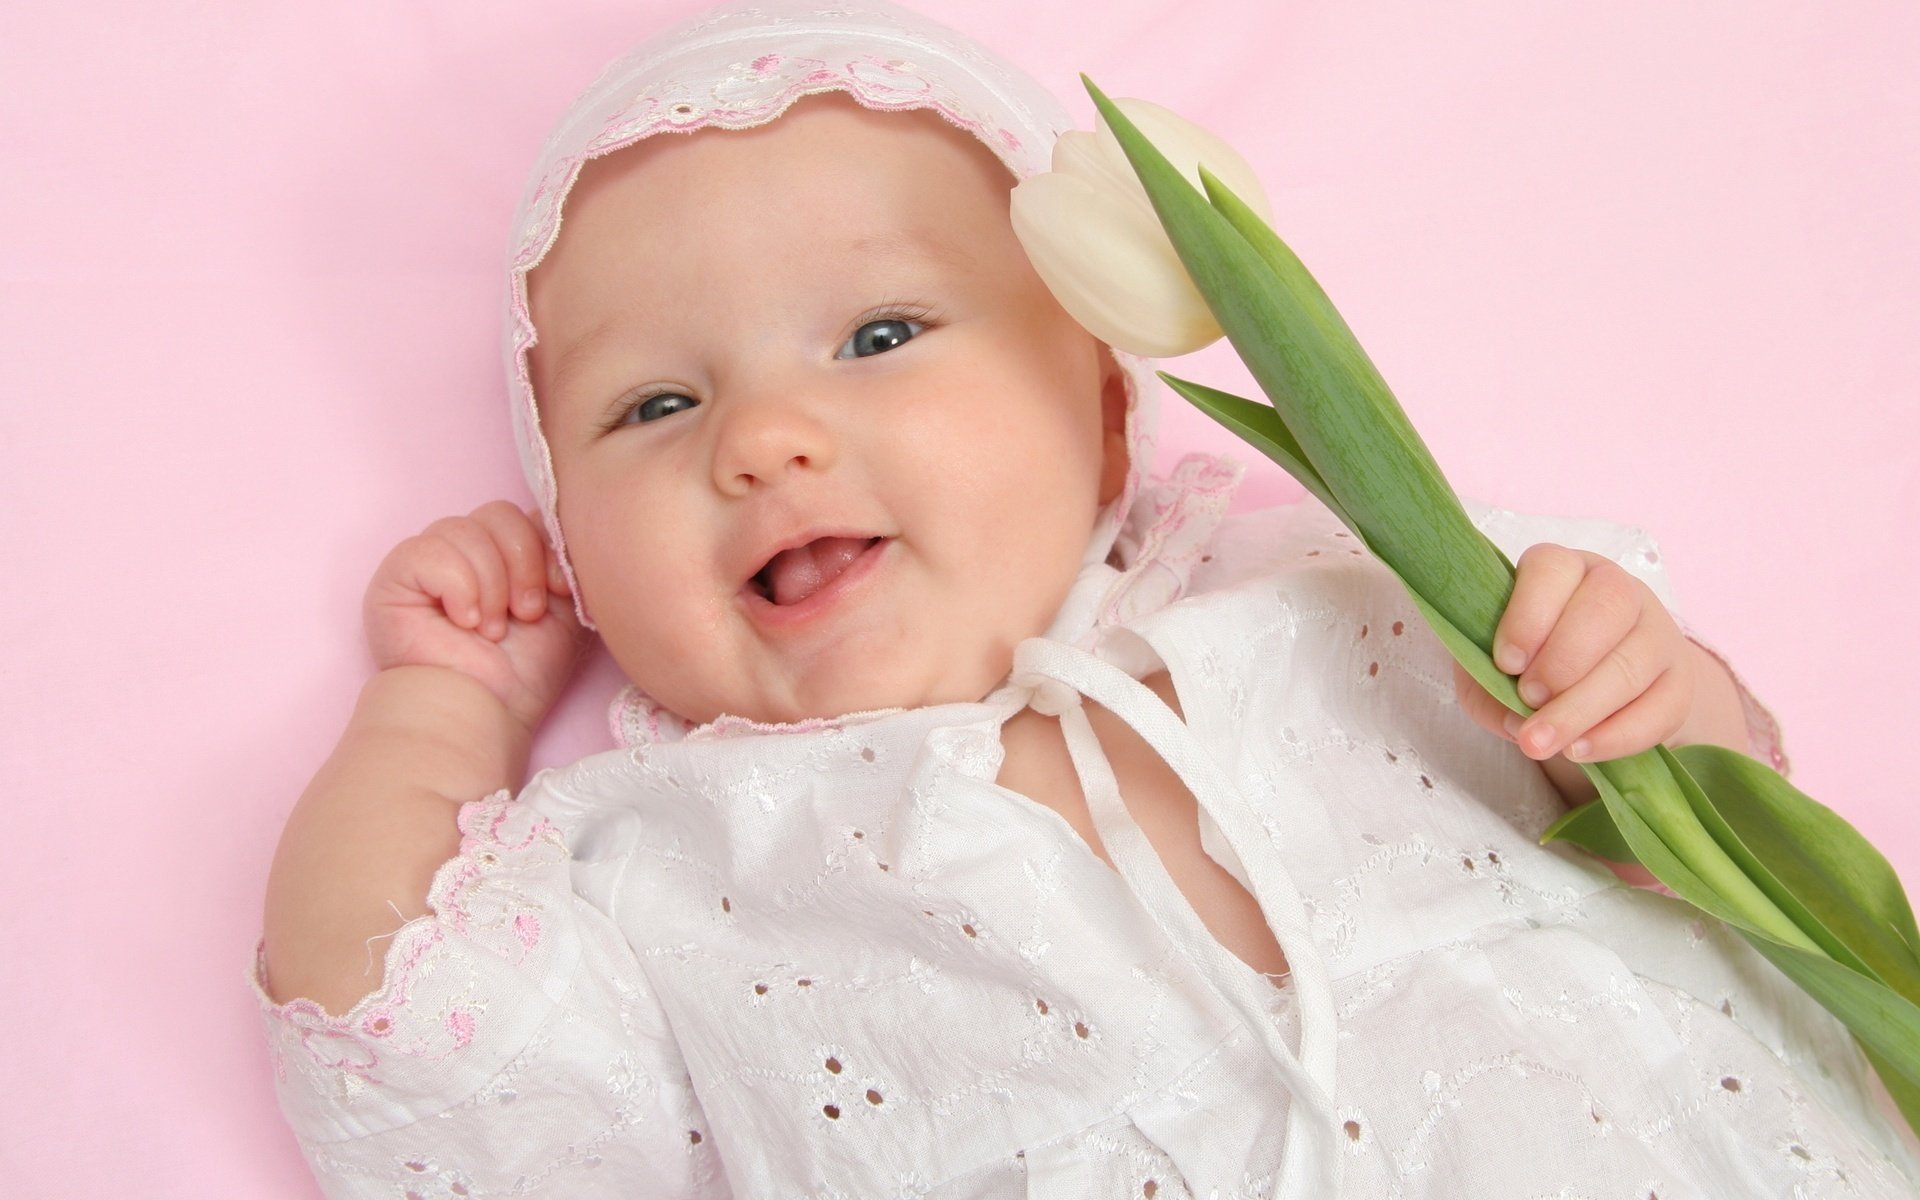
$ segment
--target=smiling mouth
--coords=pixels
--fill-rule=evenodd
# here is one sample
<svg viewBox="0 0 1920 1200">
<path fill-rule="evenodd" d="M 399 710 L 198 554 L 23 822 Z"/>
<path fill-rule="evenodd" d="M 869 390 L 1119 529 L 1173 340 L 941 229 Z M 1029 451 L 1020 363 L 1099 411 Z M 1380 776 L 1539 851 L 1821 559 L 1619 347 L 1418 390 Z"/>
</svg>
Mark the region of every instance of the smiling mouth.
<svg viewBox="0 0 1920 1200">
<path fill-rule="evenodd" d="M 801 603 L 837 578 L 863 554 L 885 539 L 876 536 L 865 538 L 843 537 L 821 537 L 804 545 L 777 552 L 748 582 L 748 589 L 777 606 L 789 606 Z"/>
</svg>

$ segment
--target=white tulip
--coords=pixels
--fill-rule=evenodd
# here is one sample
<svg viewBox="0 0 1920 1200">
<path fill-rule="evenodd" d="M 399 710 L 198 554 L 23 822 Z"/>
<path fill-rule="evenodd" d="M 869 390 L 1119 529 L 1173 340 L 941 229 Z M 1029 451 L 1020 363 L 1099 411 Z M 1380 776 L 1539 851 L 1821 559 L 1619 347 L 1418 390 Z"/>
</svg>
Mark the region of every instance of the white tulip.
<svg viewBox="0 0 1920 1200">
<path fill-rule="evenodd" d="M 1012 226 L 1036 271 L 1062 306 L 1096 337 L 1114 347 L 1144 357 L 1173 357 L 1195 351 L 1222 337 L 1222 331 L 1187 274 L 1120 145 L 1102 118 L 1093 132 L 1067 131 L 1056 140 L 1049 171 L 1023 180 L 1011 191 Z M 1197 188 L 1201 163 L 1270 224 L 1272 214 L 1264 191 L 1247 163 L 1221 139 L 1158 104 L 1134 98 L 1120 98 L 1114 102 Z"/>
</svg>

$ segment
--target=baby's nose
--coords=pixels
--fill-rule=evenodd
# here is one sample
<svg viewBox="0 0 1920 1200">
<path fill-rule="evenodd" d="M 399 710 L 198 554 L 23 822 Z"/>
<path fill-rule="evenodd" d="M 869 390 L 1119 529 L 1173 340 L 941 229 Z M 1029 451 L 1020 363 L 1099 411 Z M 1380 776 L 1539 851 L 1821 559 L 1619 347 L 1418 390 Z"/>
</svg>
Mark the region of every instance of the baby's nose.
<svg viewBox="0 0 1920 1200">
<path fill-rule="evenodd" d="M 830 429 L 801 402 L 780 396 L 739 400 L 722 411 L 714 460 L 715 485 L 726 495 L 744 495 L 758 486 L 782 482 L 795 472 L 826 470 L 836 461 L 835 440 Z"/>
</svg>

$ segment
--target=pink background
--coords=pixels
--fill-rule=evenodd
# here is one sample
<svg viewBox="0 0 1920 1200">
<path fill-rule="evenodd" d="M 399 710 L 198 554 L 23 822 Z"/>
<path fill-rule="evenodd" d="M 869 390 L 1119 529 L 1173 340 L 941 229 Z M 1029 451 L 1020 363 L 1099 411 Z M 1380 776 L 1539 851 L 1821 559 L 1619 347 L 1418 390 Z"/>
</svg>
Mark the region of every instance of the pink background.
<svg viewBox="0 0 1920 1200">
<path fill-rule="evenodd" d="M 9 6 L 0 45 L 0 317 L 4 530 L 6 663 L 0 746 L 9 786 L 0 1023 L 11 1043 L 0 1101 L 0 1172 L 10 1195 L 315 1196 L 274 1104 L 259 1023 L 243 985 L 269 863 L 286 812 L 333 743 L 368 667 L 357 624 L 361 589 L 386 548 L 436 518 L 502 495 L 524 502 L 497 371 L 498 267 L 521 178 L 549 124 L 618 47 L 692 4 L 432 2 L 273 6 L 162 3 Z M 1662 540 L 1685 616 L 1729 655 L 1780 716 L 1801 785 L 1846 815 L 1920 881 L 1920 824 L 1910 800 L 1919 587 L 1914 407 L 1920 374 L 1920 11 L 1902 0 L 1820 7 L 1784 2 L 1231 4 L 1216 0 L 1102 0 L 1098 4 L 918 0 L 919 7 L 992 42 L 1090 118 L 1074 72 L 1187 113 L 1242 147 L 1273 191 L 1279 227 L 1337 300 L 1461 491 L 1510 507 L 1642 523 Z M 577 687 L 538 749 L 544 763 L 603 747 L 604 668 Z M 1245 380 L 1219 348 L 1177 369 L 1239 391 Z M 1172 446 L 1227 445 L 1200 418 L 1169 408 Z M 1252 499 L 1296 493 L 1263 463 Z"/>
</svg>

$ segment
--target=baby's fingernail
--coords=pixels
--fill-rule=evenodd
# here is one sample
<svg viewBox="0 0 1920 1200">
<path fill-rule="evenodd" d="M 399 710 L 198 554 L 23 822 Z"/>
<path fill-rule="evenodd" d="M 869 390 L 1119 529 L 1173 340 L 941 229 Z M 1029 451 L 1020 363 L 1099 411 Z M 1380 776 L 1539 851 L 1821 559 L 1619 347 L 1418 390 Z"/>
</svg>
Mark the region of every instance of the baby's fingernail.
<svg viewBox="0 0 1920 1200">
<path fill-rule="evenodd" d="M 1526 665 L 1526 656 L 1517 645 L 1503 641 L 1496 647 L 1495 656 L 1496 665 L 1506 674 L 1517 675 Z"/>
<path fill-rule="evenodd" d="M 1552 726 L 1543 724 L 1536 727 L 1527 739 L 1538 753 L 1544 753 L 1554 742 L 1556 733 Z"/>
<path fill-rule="evenodd" d="M 557 561 L 548 563 L 548 577 L 551 588 L 556 591 L 565 591 L 565 580 Z"/>
<path fill-rule="evenodd" d="M 530 619 L 540 614 L 544 609 L 541 595 L 538 591 L 530 589 L 522 594 L 521 601 L 521 609 Z"/>
<path fill-rule="evenodd" d="M 1518 714 L 1508 713 L 1503 717 L 1503 726 L 1508 737 L 1517 740 L 1519 730 L 1524 721 Z"/>
<path fill-rule="evenodd" d="M 1590 740 L 1581 739 L 1574 742 L 1564 754 L 1568 759 L 1574 761 L 1580 761 L 1587 758 L 1591 750 Z"/>
<path fill-rule="evenodd" d="M 1542 684 L 1536 680 L 1528 680 L 1519 685 L 1519 693 L 1521 697 L 1529 706 L 1537 708 L 1543 704 L 1548 698 L 1548 689 Z"/>
<path fill-rule="evenodd" d="M 464 623 L 469 626 L 477 627 L 480 620 L 480 615 L 477 607 L 471 606 L 465 610 L 464 617 Z"/>
</svg>

